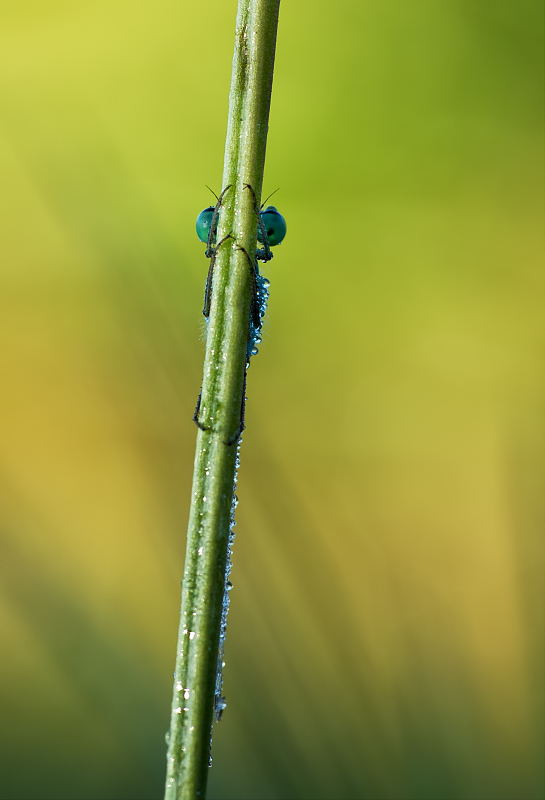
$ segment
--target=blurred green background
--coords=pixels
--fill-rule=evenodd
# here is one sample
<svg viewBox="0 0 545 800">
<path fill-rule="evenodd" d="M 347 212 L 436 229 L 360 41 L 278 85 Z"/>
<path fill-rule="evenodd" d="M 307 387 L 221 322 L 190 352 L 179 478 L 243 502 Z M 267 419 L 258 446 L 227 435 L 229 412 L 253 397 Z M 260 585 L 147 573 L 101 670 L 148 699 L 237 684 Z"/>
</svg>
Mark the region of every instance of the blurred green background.
<svg viewBox="0 0 545 800">
<path fill-rule="evenodd" d="M 543 227 L 543 2 L 539 0 L 283 0 L 281 11 L 264 192 L 282 187 L 274 202 L 288 219 L 288 236 L 265 271 L 273 283 L 263 345 L 250 370 L 224 686 L 228 707 L 214 738 L 209 800 L 531 800 L 542 797 L 543 621 L 540 595 L 543 465 L 541 334 Z M 203 353 L 202 295 L 207 264 L 193 221 L 221 182 L 236 2 L 161 0 L 3 0 L 0 39 L 1 436 L 2 542 L 0 553 L 2 798 L 17 800 L 153 800 L 162 796 L 181 579 L 196 430 L 191 418 L 200 385 Z"/>
</svg>

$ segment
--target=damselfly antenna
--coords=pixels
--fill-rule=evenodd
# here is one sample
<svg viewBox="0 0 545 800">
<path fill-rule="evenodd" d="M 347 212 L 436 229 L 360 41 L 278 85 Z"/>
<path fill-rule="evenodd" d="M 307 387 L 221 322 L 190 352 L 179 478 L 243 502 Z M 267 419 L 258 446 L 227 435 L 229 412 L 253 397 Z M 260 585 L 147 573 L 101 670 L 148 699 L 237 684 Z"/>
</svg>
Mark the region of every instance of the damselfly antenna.
<svg viewBox="0 0 545 800">
<path fill-rule="evenodd" d="M 205 185 L 211 192 L 214 196 L 219 203 L 219 199 L 215 192 L 207 185 Z"/>
<path fill-rule="evenodd" d="M 262 209 L 270 198 L 271 197 L 278 191 L 280 187 L 279 187 L 271 193 L 261 205 L 261 209 Z"/>
</svg>

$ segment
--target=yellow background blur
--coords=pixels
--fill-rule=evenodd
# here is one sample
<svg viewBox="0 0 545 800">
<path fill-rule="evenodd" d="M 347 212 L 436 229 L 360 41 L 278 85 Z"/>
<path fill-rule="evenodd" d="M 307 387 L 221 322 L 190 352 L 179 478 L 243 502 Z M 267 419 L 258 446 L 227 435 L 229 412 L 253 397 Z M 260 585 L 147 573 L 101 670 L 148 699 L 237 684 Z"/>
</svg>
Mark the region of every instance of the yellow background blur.
<svg viewBox="0 0 545 800">
<path fill-rule="evenodd" d="M 263 343 L 250 369 L 224 687 L 229 706 L 214 738 L 209 800 L 525 800 L 542 797 L 542 615 L 540 599 L 543 456 L 540 336 L 543 185 L 543 1 L 527 0 L 283 0 L 281 11 L 264 192 L 282 188 L 273 200 L 288 220 L 288 237 L 264 270 L 273 284 Z M 202 294 L 208 264 L 193 229 L 196 216 L 220 188 L 236 2 L 223 0 L 3 0 L 0 32 L 1 478 L 2 766 L 0 796 L 12 800 L 149 800 L 161 797 L 195 435 L 192 415 L 200 384 L 203 352 Z"/>
</svg>

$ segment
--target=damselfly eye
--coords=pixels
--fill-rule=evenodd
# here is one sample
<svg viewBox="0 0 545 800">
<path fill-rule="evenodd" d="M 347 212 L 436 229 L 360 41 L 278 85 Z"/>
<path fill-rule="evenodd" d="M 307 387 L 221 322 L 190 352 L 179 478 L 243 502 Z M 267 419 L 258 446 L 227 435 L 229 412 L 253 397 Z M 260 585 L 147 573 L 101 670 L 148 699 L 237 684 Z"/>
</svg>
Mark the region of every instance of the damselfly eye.
<svg viewBox="0 0 545 800">
<path fill-rule="evenodd" d="M 199 213 L 196 223 L 196 230 L 199 240 L 205 243 L 208 243 L 209 232 L 215 210 L 213 206 L 210 206 Z M 217 229 L 217 223 L 218 217 L 216 217 L 216 222 L 213 239 L 214 242 Z"/>
<path fill-rule="evenodd" d="M 275 246 L 281 243 L 285 237 L 287 229 L 286 223 L 283 217 L 274 206 L 269 206 L 261 212 L 261 216 L 267 235 L 268 241 L 270 246 Z M 258 241 L 263 242 L 259 225 L 258 227 Z"/>
</svg>

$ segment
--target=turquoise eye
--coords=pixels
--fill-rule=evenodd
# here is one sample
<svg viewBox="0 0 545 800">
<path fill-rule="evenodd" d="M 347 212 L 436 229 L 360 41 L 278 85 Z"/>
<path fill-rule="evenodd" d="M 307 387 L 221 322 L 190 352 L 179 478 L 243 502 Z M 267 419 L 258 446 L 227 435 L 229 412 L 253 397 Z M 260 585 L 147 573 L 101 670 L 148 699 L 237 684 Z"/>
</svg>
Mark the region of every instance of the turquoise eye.
<svg viewBox="0 0 545 800">
<path fill-rule="evenodd" d="M 201 242 L 208 243 L 210 226 L 213 218 L 215 207 L 211 206 L 203 210 L 199 215 L 196 222 L 196 230 L 198 238 Z M 216 223 L 212 242 L 214 242 L 217 230 L 217 215 L 216 217 Z"/>
<path fill-rule="evenodd" d="M 274 206 L 269 206 L 261 212 L 261 217 L 264 225 L 268 240 L 269 246 L 275 246 L 281 243 L 285 237 L 287 230 L 287 226 L 284 218 L 277 210 Z M 260 229 L 258 225 L 258 240 L 263 243 Z"/>
</svg>

